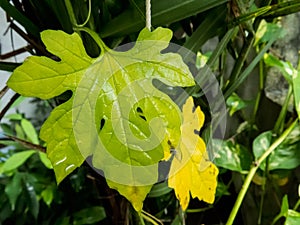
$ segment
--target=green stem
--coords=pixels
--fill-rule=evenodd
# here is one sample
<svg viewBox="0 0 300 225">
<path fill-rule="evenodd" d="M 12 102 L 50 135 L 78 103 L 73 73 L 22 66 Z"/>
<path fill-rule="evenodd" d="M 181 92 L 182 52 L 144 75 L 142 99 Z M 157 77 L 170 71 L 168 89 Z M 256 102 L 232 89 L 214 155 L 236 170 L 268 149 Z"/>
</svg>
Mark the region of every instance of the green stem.
<svg viewBox="0 0 300 225">
<path fill-rule="evenodd" d="M 77 27 L 79 28 L 74 28 L 75 31 L 83 31 L 89 34 L 97 44 L 100 48 L 101 49 L 101 53 L 102 55 L 105 51 L 109 51 L 110 50 L 105 44 L 96 32 L 88 28 L 84 27 Z"/>
<path fill-rule="evenodd" d="M 77 23 L 76 26 L 77 27 L 83 27 L 87 24 L 90 19 L 91 15 L 91 0 L 88 0 L 89 7 L 88 8 L 88 14 L 86 19 L 83 23 L 78 25 Z"/>
<path fill-rule="evenodd" d="M 292 85 L 290 85 L 288 91 L 288 93 L 285 100 L 284 104 L 281 109 L 280 113 L 274 127 L 274 132 L 277 134 L 281 133 L 283 129 L 285 119 L 287 112 L 289 102 L 292 95 L 293 91 Z"/>
<path fill-rule="evenodd" d="M 217 46 L 210 57 L 209 58 L 207 62 L 207 65 L 211 68 L 212 68 L 214 64 L 215 64 L 217 60 L 224 51 L 226 48 L 229 42 L 232 38 L 232 37 L 236 35 L 238 31 L 238 27 L 234 27 L 236 28 L 233 28 L 228 31 L 227 32 L 218 44 Z"/>
<path fill-rule="evenodd" d="M 77 26 L 77 23 L 74 11 L 73 12 L 73 8 L 70 0 L 65 0 L 65 4 L 70 20 L 74 28 L 75 27 Z"/>
<path fill-rule="evenodd" d="M 183 211 L 181 205 L 179 208 L 179 216 L 181 220 L 181 224 L 184 225 L 186 225 L 185 216 L 185 211 Z"/>
<path fill-rule="evenodd" d="M 163 225 L 163 223 L 158 219 L 152 215 L 142 210 L 141 214 L 142 218 L 146 220 L 154 225 Z"/>
<path fill-rule="evenodd" d="M 293 209 L 295 212 L 297 210 L 300 205 L 300 198 L 299 198 Z"/>
<path fill-rule="evenodd" d="M 264 82 L 265 78 L 264 73 L 264 65 L 262 59 L 259 63 L 259 90 L 256 97 L 255 102 L 254 108 L 253 111 L 251 120 L 251 124 L 255 124 L 255 119 L 258 111 L 261 98 L 264 87 Z"/>
<path fill-rule="evenodd" d="M 240 74 L 246 60 L 248 56 L 253 45 L 254 40 L 254 36 L 251 34 L 249 34 L 249 36 L 246 40 L 246 42 L 241 51 L 233 69 L 231 74 L 230 79 L 229 85 L 231 85 L 232 82 L 235 81 Z"/>
<path fill-rule="evenodd" d="M 163 224 L 159 219 L 147 212 L 143 210 L 142 209 L 142 214 L 143 214 L 145 219 L 149 221 L 149 222 L 153 221 L 155 221 L 151 223 L 156 224 L 160 225 L 159 224 L 163 225 Z M 148 220 L 152 219 L 151 220 L 151 221 Z"/>
<path fill-rule="evenodd" d="M 265 169 L 263 173 L 263 178 L 264 176 L 265 180 L 262 185 L 262 192 L 260 202 L 259 211 L 258 220 L 257 224 L 260 225 L 261 223 L 262 216 L 263 212 L 264 199 L 266 191 L 266 183 L 268 182 L 266 182 L 268 171 L 269 160 L 268 159 L 270 158 L 267 158 L 266 161 Z"/>
<path fill-rule="evenodd" d="M 260 52 L 250 64 L 242 73 L 238 78 L 239 79 L 234 80 L 232 84 L 228 88 L 225 92 L 224 94 L 224 98 L 226 99 L 239 87 L 252 71 L 256 66 L 263 56 L 268 50 L 274 42 L 276 38 L 272 38 L 267 44 Z"/>
<path fill-rule="evenodd" d="M 247 176 L 241 189 L 239 193 L 236 201 L 231 212 L 227 222 L 226 225 L 232 225 L 239 209 L 244 198 L 246 194 L 252 180 L 257 170 L 262 162 L 280 145 L 294 128 L 296 125 L 298 121 L 298 119 L 296 119 L 282 134 L 264 153 L 252 166 Z"/>
<path fill-rule="evenodd" d="M 187 213 L 197 213 L 206 211 L 214 207 L 212 205 L 204 208 L 191 209 L 187 209 L 186 212 Z"/>
<path fill-rule="evenodd" d="M 145 225 L 144 219 L 143 215 L 144 216 L 140 211 L 138 214 L 139 215 L 140 223 L 141 225 Z"/>
<path fill-rule="evenodd" d="M 276 216 L 272 222 L 271 225 L 273 225 L 284 215 L 280 214 Z"/>
</svg>

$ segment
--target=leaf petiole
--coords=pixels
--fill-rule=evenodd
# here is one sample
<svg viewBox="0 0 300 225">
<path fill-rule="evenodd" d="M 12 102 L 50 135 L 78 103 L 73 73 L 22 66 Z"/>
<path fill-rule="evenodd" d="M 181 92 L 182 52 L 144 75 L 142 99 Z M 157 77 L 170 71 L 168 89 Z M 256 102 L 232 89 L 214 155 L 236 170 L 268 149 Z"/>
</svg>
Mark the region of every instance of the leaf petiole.
<svg viewBox="0 0 300 225">
<path fill-rule="evenodd" d="M 96 32 L 88 28 L 84 27 L 78 27 L 73 29 L 76 31 L 83 31 L 89 34 L 99 47 L 100 47 L 101 50 L 101 54 L 102 56 L 103 52 L 111 50 L 105 45 L 105 44 Z"/>
</svg>

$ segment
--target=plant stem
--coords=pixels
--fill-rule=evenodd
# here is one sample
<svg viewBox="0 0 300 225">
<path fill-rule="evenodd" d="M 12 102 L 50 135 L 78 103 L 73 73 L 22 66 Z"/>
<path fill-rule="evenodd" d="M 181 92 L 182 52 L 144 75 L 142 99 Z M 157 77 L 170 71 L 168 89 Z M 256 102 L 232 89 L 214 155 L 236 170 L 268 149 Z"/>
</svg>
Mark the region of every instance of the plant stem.
<svg viewBox="0 0 300 225">
<path fill-rule="evenodd" d="M 241 53 L 240 53 L 236 63 L 235 64 L 232 72 L 231 73 L 229 85 L 231 85 L 231 83 L 237 79 L 240 74 L 246 60 L 252 48 L 254 41 L 254 36 L 251 34 L 249 34 L 241 51 Z"/>
<path fill-rule="evenodd" d="M 246 194 L 252 180 L 257 170 L 262 162 L 280 145 L 294 128 L 296 125 L 298 121 L 298 119 L 296 119 L 283 133 L 264 153 L 259 159 L 255 161 L 250 170 L 239 193 L 236 201 L 231 212 L 227 222 L 226 225 L 232 225 L 239 209 L 244 198 Z"/>
<path fill-rule="evenodd" d="M 266 182 L 268 171 L 269 160 L 268 159 L 270 158 L 267 158 L 266 161 L 265 169 L 263 173 L 263 178 L 264 176 L 265 180 L 262 185 L 262 192 L 260 201 L 259 212 L 258 220 L 257 224 L 259 225 L 261 224 L 261 220 L 263 212 L 263 208 L 265 195 L 266 191 L 266 183 L 268 182 Z"/>
<path fill-rule="evenodd" d="M 239 87 L 252 71 L 256 66 L 263 56 L 268 50 L 274 42 L 276 38 L 272 38 L 274 39 L 271 39 L 255 58 L 254 58 L 250 64 L 235 81 L 234 79 L 232 83 L 225 92 L 224 94 L 224 98 L 226 99 Z"/>
<path fill-rule="evenodd" d="M 297 210 L 300 205 L 300 198 L 299 198 L 293 209 L 295 212 Z"/>
<path fill-rule="evenodd" d="M 77 27 L 79 28 L 74 28 L 74 30 L 79 31 L 83 31 L 89 34 L 97 44 L 100 48 L 101 50 L 101 54 L 104 54 L 105 51 L 109 51 L 110 50 L 105 44 L 96 32 L 88 28 L 84 27 Z"/>
<path fill-rule="evenodd" d="M 146 220 L 149 220 L 147 221 L 154 223 L 152 224 L 156 224 L 160 225 L 159 224 L 163 225 L 162 221 L 157 218 L 149 213 L 143 210 L 142 209 L 142 214 Z"/>
<path fill-rule="evenodd" d="M 289 87 L 287 95 L 284 103 L 282 107 L 279 115 L 274 127 L 274 131 L 276 134 L 280 134 L 282 131 L 285 119 L 287 112 L 289 102 L 292 95 L 293 91 L 292 85 L 289 85 Z"/>
<path fill-rule="evenodd" d="M 76 17 L 75 16 L 72 5 L 70 1 L 71 0 L 65 0 L 65 4 L 70 20 L 73 26 L 74 27 L 78 26 L 77 25 Z"/>
<path fill-rule="evenodd" d="M 181 205 L 179 208 L 179 216 L 181 219 L 181 223 L 182 225 L 186 225 L 185 216 L 185 212 L 183 211 Z"/>
<path fill-rule="evenodd" d="M 163 225 L 163 223 L 159 220 L 150 214 L 144 211 L 140 212 L 142 213 L 139 213 L 141 221 L 141 224 L 144 225 L 145 225 L 144 220 L 144 219 L 153 224 L 154 225 L 161 225 L 159 224 Z M 159 222 L 156 222 L 157 221 Z"/>
<path fill-rule="evenodd" d="M 214 207 L 211 205 L 210 206 L 203 208 L 192 209 L 188 209 L 187 208 L 186 213 L 197 213 L 206 211 Z"/>
<path fill-rule="evenodd" d="M 143 215 L 140 211 L 138 214 L 140 219 L 140 223 L 141 225 L 145 225 L 144 218 L 143 220 Z"/>
<path fill-rule="evenodd" d="M 75 26 L 79 27 L 83 27 L 89 22 L 91 15 L 91 0 L 88 0 L 88 14 L 86 19 L 82 24 L 78 24 Z"/>
<path fill-rule="evenodd" d="M 10 108 L 14 103 L 20 96 L 21 95 L 17 93 L 15 94 L 14 94 L 7 104 L 5 106 L 0 112 L 0 122 L 2 119 Z"/>
<path fill-rule="evenodd" d="M 255 124 L 255 120 L 259 107 L 259 106 L 261 99 L 262 94 L 264 87 L 265 76 L 264 75 L 264 65 L 262 59 L 259 63 L 259 88 L 255 101 L 255 103 L 252 115 L 251 121 L 251 125 Z"/>
</svg>

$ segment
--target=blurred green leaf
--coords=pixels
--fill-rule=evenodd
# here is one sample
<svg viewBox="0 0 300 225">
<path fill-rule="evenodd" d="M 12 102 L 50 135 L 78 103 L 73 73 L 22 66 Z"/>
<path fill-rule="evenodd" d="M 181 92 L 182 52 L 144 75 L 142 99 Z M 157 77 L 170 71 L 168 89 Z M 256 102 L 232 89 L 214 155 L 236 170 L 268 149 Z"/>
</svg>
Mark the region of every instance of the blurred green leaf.
<svg viewBox="0 0 300 225">
<path fill-rule="evenodd" d="M 68 216 L 63 215 L 57 219 L 54 225 L 70 225 L 71 224 L 70 221 L 70 217 Z"/>
<path fill-rule="evenodd" d="M 26 190 L 27 195 L 28 199 L 29 211 L 31 212 L 35 219 L 37 219 L 39 211 L 39 202 L 33 185 L 28 179 L 24 179 Z"/>
<path fill-rule="evenodd" d="M 212 53 L 213 52 L 207 52 L 204 54 L 200 53 L 202 52 L 197 52 L 196 65 L 197 68 L 199 69 L 203 67 L 205 64 L 206 66 L 206 64 L 210 57 Z"/>
<path fill-rule="evenodd" d="M 21 173 L 15 173 L 11 181 L 7 184 L 5 188 L 5 192 L 9 199 L 9 201 L 11 205 L 11 209 L 14 211 L 16 206 L 16 202 L 18 198 L 22 191 L 22 177 L 23 177 Z"/>
<path fill-rule="evenodd" d="M 11 120 L 22 120 L 23 118 L 24 117 L 20 114 L 16 113 L 14 114 L 10 114 L 4 117 Z"/>
<path fill-rule="evenodd" d="M 285 225 L 299 225 L 300 223 L 300 213 L 296 211 L 292 210 L 289 209 L 288 212 L 288 214 L 286 218 Z"/>
<path fill-rule="evenodd" d="M 24 131 L 20 125 L 18 124 L 15 125 L 15 130 L 17 138 L 25 140 L 23 139 L 25 139 L 25 135 Z"/>
<path fill-rule="evenodd" d="M 189 1 L 175 0 L 171 1 L 167 0 L 152 0 L 152 17 L 152 26 L 156 27 L 156 26 L 168 24 L 175 22 L 194 15 L 198 13 L 202 12 L 228 2 L 228 0 L 212 0 L 208 1 L 190 0 Z M 104 38 L 110 36 L 120 36 L 136 32 L 142 29 L 145 25 L 145 15 L 140 13 L 144 11 L 145 5 L 144 1 L 138 1 L 135 8 L 130 8 L 105 25 L 100 31 L 100 36 Z"/>
<path fill-rule="evenodd" d="M 0 221 L 4 221 L 11 216 L 13 212 L 11 208 L 11 205 L 10 205 L 8 200 L 4 201 L 2 197 L 0 200 L 1 203 L 0 208 Z M 1 196 L 5 197 L 7 196 L 3 195 Z"/>
<path fill-rule="evenodd" d="M 250 102 L 249 101 L 245 101 L 240 98 L 236 93 L 234 93 L 226 100 L 226 104 L 230 109 L 229 113 L 231 117 L 235 112 L 236 112 L 248 106 Z"/>
<path fill-rule="evenodd" d="M 19 96 L 16 101 L 12 104 L 11 108 L 13 108 L 20 105 L 24 100 L 28 99 L 28 98 L 23 96 Z"/>
<path fill-rule="evenodd" d="M 25 161 L 35 153 L 37 152 L 34 150 L 27 150 L 25 151 L 19 152 L 14 154 L 6 161 L 5 162 L 2 168 L 2 172 L 5 173 L 9 172 L 17 168 L 23 164 L 25 163 Z"/>
<path fill-rule="evenodd" d="M 288 213 L 289 208 L 288 197 L 287 195 L 284 195 L 283 200 L 282 198 L 281 212 L 280 211 L 281 216 L 285 216 L 286 217 Z"/>
<path fill-rule="evenodd" d="M 175 219 L 172 221 L 171 225 L 182 225 L 182 221 L 180 219 L 179 215 L 176 215 Z"/>
<path fill-rule="evenodd" d="M 282 200 L 281 209 L 281 210 L 279 214 L 275 217 L 272 223 L 272 225 L 276 223 L 276 221 L 277 221 L 282 217 L 287 217 L 288 215 L 289 205 L 288 200 L 288 196 L 286 195 L 285 194 Z"/>
<path fill-rule="evenodd" d="M 53 198 L 53 187 L 51 186 L 49 186 L 41 192 L 41 196 L 44 202 L 49 206 L 50 206 L 51 202 L 52 204 Z"/>
<path fill-rule="evenodd" d="M 169 188 L 167 182 L 162 182 L 164 183 L 161 183 L 153 185 L 152 189 L 151 190 L 147 196 L 147 197 L 152 198 L 156 198 L 171 192 L 174 189 Z"/>
<path fill-rule="evenodd" d="M 238 144 L 231 141 L 224 141 L 216 139 L 213 139 L 213 148 L 215 153 L 215 157 L 214 161 L 215 163 L 218 167 L 222 167 L 230 170 L 235 171 L 241 172 L 249 170 L 251 165 L 252 159 L 252 157 L 248 150 L 243 146 Z"/>
<path fill-rule="evenodd" d="M 43 152 L 39 152 L 40 159 L 43 164 L 49 169 L 53 169 L 52 163 L 51 162 L 47 156 L 47 154 Z"/>
<path fill-rule="evenodd" d="M 282 169 L 291 169 L 295 168 L 300 165 L 300 150 L 299 152 L 300 144 L 300 129 L 298 125 L 281 144 L 270 154 L 268 162 L 269 163 L 268 168 L 269 170 Z M 258 158 L 269 148 L 272 143 L 272 139 L 273 135 L 271 131 L 267 131 L 259 135 L 253 142 L 253 152 L 256 158 Z M 259 166 L 263 171 L 265 168 L 265 161 Z"/>
<path fill-rule="evenodd" d="M 4 134 L 12 136 L 14 135 L 14 132 L 12 128 L 9 124 L 5 123 L 0 123 L 0 126 L 3 131 Z"/>
<path fill-rule="evenodd" d="M 39 139 L 36 131 L 34 127 L 30 121 L 26 119 L 22 119 L 21 121 L 21 125 L 24 131 L 24 132 L 29 140 L 34 144 L 39 144 Z"/>
<path fill-rule="evenodd" d="M 267 42 L 274 38 L 274 33 L 279 34 L 275 37 L 278 39 L 283 38 L 286 34 L 285 30 L 283 28 L 276 24 L 272 23 L 268 23 L 264 20 L 262 20 L 259 26 L 255 35 L 255 41 L 254 46 L 256 46 L 258 44 Z"/>
<path fill-rule="evenodd" d="M 105 210 L 103 207 L 99 206 L 94 206 L 96 207 L 87 208 L 73 214 L 73 225 L 82 225 L 93 224 L 102 220 L 107 217 L 106 216 Z"/>
<path fill-rule="evenodd" d="M 295 70 L 290 62 L 285 62 L 270 54 L 265 54 L 264 57 L 264 61 L 267 66 L 274 67 L 278 68 L 282 74 L 288 82 L 290 84 L 292 84 L 294 75 L 297 71 Z"/>
<path fill-rule="evenodd" d="M 224 196 L 229 196 L 231 194 L 228 189 L 228 186 L 222 182 L 218 181 L 216 192 L 216 196 L 222 196 L 226 195 Z"/>
</svg>

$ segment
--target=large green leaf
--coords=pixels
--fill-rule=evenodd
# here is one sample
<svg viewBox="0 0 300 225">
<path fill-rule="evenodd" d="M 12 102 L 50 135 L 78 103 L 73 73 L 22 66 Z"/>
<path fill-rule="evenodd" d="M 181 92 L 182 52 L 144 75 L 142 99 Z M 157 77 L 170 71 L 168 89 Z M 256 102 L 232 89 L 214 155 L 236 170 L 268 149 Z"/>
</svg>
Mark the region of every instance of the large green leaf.
<svg viewBox="0 0 300 225">
<path fill-rule="evenodd" d="M 102 49 L 102 53 L 98 58 L 92 59 L 86 54 L 81 40 L 78 34 L 69 35 L 61 31 L 45 31 L 40 35 L 48 51 L 59 57 L 60 61 L 58 62 L 48 58 L 33 56 L 26 60 L 24 64 L 15 70 L 8 82 L 8 86 L 19 93 L 26 96 L 33 96 L 45 99 L 57 96 L 68 90 L 73 92 L 72 97 L 66 102 L 54 109 L 42 128 L 40 135 L 43 140 L 47 142 L 47 154 L 52 163 L 58 183 L 75 169 L 89 156 L 93 156 L 92 161 L 93 166 L 103 171 L 111 186 L 131 200 L 138 199 L 136 205 L 140 206 L 143 199 L 150 190 L 152 184 L 158 180 L 158 162 L 169 155 L 170 144 L 177 147 L 180 135 L 181 115 L 176 104 L 165 94 L 156 89 L 152 84 L 152 79 L 159 79 L 169 85 L 174 86 L 189 86 L 194 85 L 193 77 L 179 55 L 172 53 L 160 54 L 168 45 L 173 33 L 168 29 L 158 28 L 152 32 L 146 29 L 142 30 L 134 47 L 127 46 L 128 51 L 114 51 L 107 48 L 95 33 L 89 31 Z M 129 192 L 127 186 L 134 186 Z M 142 209 L 136 206 L 137 211 Z"/>
<path fill-rule="evenodd" d="M 218 167 L 222 167 L 230 170 L 235 171 L 241 172 L 249 170 L 251 165 L 252 160 L 251 159 L 252 157 L 248 150 L 243 146 L 238 144 L 231 141 L 224 141 L 216 139 L 214 139 L 212 143 L 213 143 L 213 147 L 215 154 L 215 162 Z"/>
<path fill-rule="evenodd" d="M 294 129 L 284 141 L 270 154 L 268 162 L 269 163 L 268 168 L 269 170 L 282 169 L 291 169 L 295 168 L 300 165 L 300 150 L 299 152 L 300 142 L 299 136 L 300 134 L 300 129 L 298 125 Z M 253 151 L 256 158 L 258 158 L 269 148 L 272 143 L 273 134 L 270 130 L 259 135 L 253 142 Z M 265 161 L 259 166 L 263 171 L 265 168 Z"/>
</svg>

